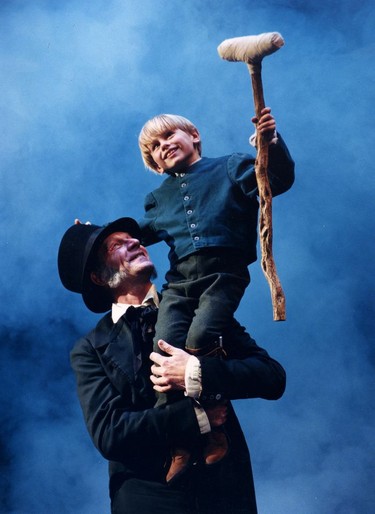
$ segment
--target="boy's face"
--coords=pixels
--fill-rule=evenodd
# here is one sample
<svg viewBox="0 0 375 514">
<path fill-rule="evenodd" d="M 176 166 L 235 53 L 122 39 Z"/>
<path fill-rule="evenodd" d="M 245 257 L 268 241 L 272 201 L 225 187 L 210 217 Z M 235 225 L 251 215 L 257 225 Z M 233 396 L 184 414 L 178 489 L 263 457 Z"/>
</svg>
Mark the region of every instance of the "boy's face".
<svg viewBox="0 0 375 514">
<path fill-rule="evenodd" d="M 191 133 L 180 129 L 173 129 L 165 132 L 155 137 L 150 145 L 150 153 L 157 166 L 157 173 L 163 173 L 167 170 L 172 170 L 177 171 L 190 165 L 194 162 L 200 159 L 199 151 L 194 145 L 200 141 L 199 133 L 195 131 Z"/>
</svg>

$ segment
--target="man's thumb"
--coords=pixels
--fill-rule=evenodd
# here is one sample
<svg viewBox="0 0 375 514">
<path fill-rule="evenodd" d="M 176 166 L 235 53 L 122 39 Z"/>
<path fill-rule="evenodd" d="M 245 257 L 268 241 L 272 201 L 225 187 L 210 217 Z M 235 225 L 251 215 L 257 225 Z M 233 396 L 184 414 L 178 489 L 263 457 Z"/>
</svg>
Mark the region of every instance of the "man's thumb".
<svg viewBox="0 0 375 514">
<path fill-rule="evenodd" d="M 161 350 L 170 355 L 172 355 L 174 350 L 174 347 L 169 344 L 165 341 L 160 339 L 159 341 L 158 339 L 158 345 Z"/>
</svg>

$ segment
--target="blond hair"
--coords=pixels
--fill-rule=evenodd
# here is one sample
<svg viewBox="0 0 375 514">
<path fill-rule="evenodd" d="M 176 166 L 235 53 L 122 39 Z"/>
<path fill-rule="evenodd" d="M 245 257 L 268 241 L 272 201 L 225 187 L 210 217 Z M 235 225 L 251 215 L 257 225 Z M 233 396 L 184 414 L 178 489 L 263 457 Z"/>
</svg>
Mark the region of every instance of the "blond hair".
<svg viewBox="0 0 375 514">
<path fill-rule="evenodd" d="M 158 168 L 151 155 L 150 147 L 154 139 L 166 131 L 180 129 L 191 134 L 199 131 L 190 120 L 182 116 L 171 114 L 159 114 L 146 122 L 139 135 L 138 141 L 143 161 L 146 167 L 157 172 Z M 201 142 L 193 143 L 201 156 Z"/>
</svg>

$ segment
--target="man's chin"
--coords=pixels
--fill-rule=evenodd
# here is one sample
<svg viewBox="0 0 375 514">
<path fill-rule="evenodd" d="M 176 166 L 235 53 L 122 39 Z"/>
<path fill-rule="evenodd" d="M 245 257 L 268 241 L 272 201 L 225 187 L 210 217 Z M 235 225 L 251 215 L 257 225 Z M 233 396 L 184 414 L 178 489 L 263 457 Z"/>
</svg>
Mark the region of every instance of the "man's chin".
<svg viewBox="0 0 375 514">
<path fill-rule="evenodd" d="M 154 264 L 149 261 L 148 261 L 139 267 L 139 274 L 141 274 L 145 276 L 151 280 L 155 279 L 157 277 L 157 273 Z"/>
</svg>

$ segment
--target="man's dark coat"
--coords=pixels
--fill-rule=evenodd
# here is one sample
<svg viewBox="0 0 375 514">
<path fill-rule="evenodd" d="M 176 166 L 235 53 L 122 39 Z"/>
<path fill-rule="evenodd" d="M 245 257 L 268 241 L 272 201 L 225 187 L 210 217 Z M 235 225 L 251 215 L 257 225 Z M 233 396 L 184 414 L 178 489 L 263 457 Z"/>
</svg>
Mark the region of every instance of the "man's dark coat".
<svg viewBox="0 0 375 514">
<path fill-rule="evenodd" d="M 105 459 L 109 459 L 110 491 L 112 513 L 117 514 L 171 513 L 176 514 L 253 514 L 257 513 L 249 451 L 241 428 L 231 404 L 227 422 L 225 426 L 230 443 L 230 452 L 221 462 L 208 467 L 199 458 L 174 486 L 166 485 L 165 476 L 171 447 L 180 445 L 188 441 L 199 449 L 202 442 L 192 400 L 186 397 L 163 408 L 154 408 L 155 396 L 149 377 L 151 361 L 147 358 L 152 348 L 145 348 L 142 368 L 135 374 L 132 338 L 130 328 L 124 316 L 114 325 L 109 312 L 88 335 L 78 341 L 71 353 L 71 363 L 76 376 L 79 398 L 88 431 L 96 447 Z M 226 359 L 200 357 L 202 373 L 202 401 L 210 400 L 252 398 L 277 399 L 283 394 L 285 386 L 285 373 L 281 365 L 270 357 L 265 350 L 261 349 L 236 321 L 223 336 L 224 348 L 228 341 L 229 354 Z"/>
</svg>

